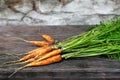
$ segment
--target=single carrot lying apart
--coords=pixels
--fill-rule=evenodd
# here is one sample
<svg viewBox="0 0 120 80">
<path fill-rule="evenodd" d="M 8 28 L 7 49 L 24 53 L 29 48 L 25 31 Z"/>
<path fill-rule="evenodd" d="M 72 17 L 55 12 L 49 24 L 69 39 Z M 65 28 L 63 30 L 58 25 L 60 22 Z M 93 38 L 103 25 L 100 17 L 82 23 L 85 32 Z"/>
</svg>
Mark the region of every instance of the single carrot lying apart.
<svg viewBox="0 0 120 80">
<path fill-rule="evenodd" d="M 10 75 L 9 78 L 13 76 L 14 74 L 20 70 L 21 70 L 28 67 L 33 67 L 42 66 L 54 63 L 59 62 L 62 60 L 62 59 L 61 55 L 57 55 L 53 56 L 44 60 L 40 61 L 35 61 L 24 66 L 19 68 L 16 70 L 15 71 L 15 72 Z"/>
<path fill-rule="evenodd" d="M 54 37 L 53 39 L 50 35 L 44 34 L 40 35 L 48 42 L 51 44 L 54 43 L 55 39 L 54 41 Z"/>
</svg>

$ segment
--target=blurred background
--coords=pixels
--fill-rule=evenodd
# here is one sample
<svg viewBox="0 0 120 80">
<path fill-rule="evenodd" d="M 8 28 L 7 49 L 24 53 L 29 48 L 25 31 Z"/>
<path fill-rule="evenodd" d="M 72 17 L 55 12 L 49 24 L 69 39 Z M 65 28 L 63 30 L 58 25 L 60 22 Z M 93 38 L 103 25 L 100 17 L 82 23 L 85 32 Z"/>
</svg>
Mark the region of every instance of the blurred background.
<svg viewBox="0 0 120 80">
<path fill-rule="evenodd" d="M 97 24 L 101 21 L 103 20 L 107 20 L 120 15 L 120 0 L 0 0 L 0 26 L 13 25 L 32 25 L 36 26 L 41 25 L 93 25 Z"/>
</svg>

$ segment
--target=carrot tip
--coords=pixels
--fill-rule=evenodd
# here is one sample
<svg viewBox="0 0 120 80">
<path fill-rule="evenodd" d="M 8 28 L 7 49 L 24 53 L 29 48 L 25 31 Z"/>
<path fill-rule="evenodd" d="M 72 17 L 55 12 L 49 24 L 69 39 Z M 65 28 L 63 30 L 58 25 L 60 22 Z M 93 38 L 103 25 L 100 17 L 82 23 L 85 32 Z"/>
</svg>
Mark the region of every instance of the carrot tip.
<svg viewBox="0 0 120 80">
<path fill-rule="evenodd" d="M 21 67 L 15 70 L 12 74 L 7 77 L 10 78 L 14 75 L 19 71 L 29 66 L 24 66 L 22 67 Z"/>
</svg>

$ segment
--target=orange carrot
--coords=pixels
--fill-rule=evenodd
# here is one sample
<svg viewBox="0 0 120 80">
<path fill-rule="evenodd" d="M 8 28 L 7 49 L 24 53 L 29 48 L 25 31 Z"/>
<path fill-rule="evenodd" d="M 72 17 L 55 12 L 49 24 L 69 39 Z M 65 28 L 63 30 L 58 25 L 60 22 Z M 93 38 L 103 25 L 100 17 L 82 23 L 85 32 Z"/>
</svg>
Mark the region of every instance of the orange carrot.
<svg viewBox="0 0 120 80">
<path fill-rule="evenodd" d="M 12 77 L 12 76 L 20 70 L 21 70 L 28 67 L 33 67 L 42 66 L 54 63 L 59 62 L 63 59 L 62 58 L 61 55 L 55 55 L 57 56 L 53 56 L 44 60 L 40 61 L 35 61 L 24 66 L 19 68 L 12 73 L 8 78 Z"/>
<path fill-rule="evenodd" d="M 10 61 L 3 64 L 9 64 L 16 63 L 28 60 L 34 57 L 38 54 L 39 50 L 41 51 L 43 48 L 44 47 L 40 48 L 39 48 L 33 51 L 28 52 L 26 56 L 23 57 L 18 60 L 14 61 Z"/>
<path fill-rule="evenodd" d="M 23 62 L 16 62 L 8 64 L 4 64 L 0 66 L 1 67 L 6 67 L 14 65 L 19 64 L 32 63 L 30 62 L 36 61 L 35 58 L 30 58 L 32 59 L 29 59 Z"/>
<path fill-rule="evenodd" d="M 44 49 L 35 56 L 35 58 L 38 58 L 49 52 L 53 50 L 53 46 L 46 46 L 48 47 L 44 47 L 46 48 Z"/>
<path fill-rule="evenodd" d="M 20 62 L 24 61 L 28 59 L 29 59 L 35 55 L 37 55 L 39 50 L 42 50 L 44 48 L 43 47 L 39 48 L 38 48 L 24 54 L 27 56 L 23 56 L 25 57 L 18 59 L 20 60 L 12 61 L 11 61 L 3 63 L 3 65 L 8 64 Z"/>
<path fill-rule="evenodd" d="M 49 45 L 49 43 L 45 41 L 29 41 L 27 42 L 35 45 L 38 46 L 45 46 Z"/>
<path fill-rule="evenodd" d="M 42 47 L 35 49 L 24 54 L 30 54 L 35 53 L 44 48 Z"/>
<path fill-rule="evenodd" d="M 34 67 L 46 65 L 51 64 L 56 62 L 60 62 L 62 59 L 62 58 L 60 54 L 58 55 L 53 56 L 41 61 L 37 61 L 27 64 L 26 67 Z"/>
<path fill-rule="evenodd" d="M 35 51 L 31 53 L 30 53 L 22 58 L 17 61 L 19 62 L 24 61 L 36 56 L 39 52 L 40 51 L 41 51 L 45 48 L 42 48 L 44 47 L 40 48 Z"/>
<path fill-rule="evenodd" d="M 56 55 L 60 54 L 62 50 L 61 49 L 58 49 L 54 50 L 44 55 L 40 58 L 36 61 L 40 61 L 48 58 Z"/>
<path fill-rule="evenodd" d="M 33 58 L 29 59 L 21 63 L 29 63 L 37 60 L 34 59 L 36 58 Z"/>
<path fill-rule="evenodd" d="M 42 46 L 40 47 L 45 46 L 49 45 L 49 43 L 45 41 L 28 41 L 26 40 L 25 42 L 36 45 L 37 46 Z"/>
<path fill-rule="evenodd" d="M 45 47 L 38 48 L 27 53 L 27 55 L 19 59 L 19 60 L 16 61 L 10 61 L 10 62 L 7 62 L 3 64 L 9 64 L 9 63 L 17 63 L 17 62 L 22 62 L 22 61 L 25 61 L 31 58 L 35 57 L 35 58 L 38 58 L 37 56 L 39 56 L 39 57 L 47 53 L 47 52 L 50 52 L 52 50 L 52 46 L 44 46 Z M 36 56 L 36 57 L 35 56 Z"/>
<path fill-rule="evenodd" d="M 44 46 L 49 45 L 49 43 L 45 41 L 29 41 L 22 38 L 17 37 L 13 37 L 16 38 L 25 42 L 36 45 L 37 46 Z"/>
<path fill-rule="evenodd" d="M 54 43 L 55 40 L 53 40 L 55 39 L 50 36 L 45 34 L 40 35 L 47 41 L 51 44 Z"/>
<path fill-rule="evenodd" d="M 36 52 L 29 54 L 18 60 L 19 62 L 24 61 L 36 56 L 40 56 L 46 53 L 51 51 L 52 49 L 52 47 L 50 46 L 47 46 L 39 48 Z"/>
</svg>

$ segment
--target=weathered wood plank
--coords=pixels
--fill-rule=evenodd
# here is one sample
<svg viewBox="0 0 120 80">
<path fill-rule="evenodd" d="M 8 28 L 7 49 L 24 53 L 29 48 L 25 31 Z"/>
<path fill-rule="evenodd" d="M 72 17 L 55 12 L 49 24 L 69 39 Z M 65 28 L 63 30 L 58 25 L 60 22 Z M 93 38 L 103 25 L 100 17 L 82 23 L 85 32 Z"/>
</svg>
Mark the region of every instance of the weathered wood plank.
<svg viewBox="0 0 120 80">
<path fill-rule="evenodd" d="M 20 80 L 31 80 L 50 79 L 48 80 L 57 79 L 67 79 L 71 80 L 76 79 L 84 79 L 88 80 L 97 79 L 97 80 L 106 79 L 112 80 L 113 79 L 120 79 L 120 62 L 115 60 L 108 60 L 107 58 L 103 57 L 91 57 L 87 58 L 75 59 L 63 60 L 62 62 L 45 66 L 32 68 L 28 68 L 20 71 L 11 78 L 9 80 L 17 79 Z M 30 40 L 39 40 L 43 39 L 38 35 L 43 33 L 52 35 L 55 39 L 60 40 L 60 41 L 67 38 L 68 37 L 81 33 L 87 30 L 90 27 L 78 26 L 26 26 L 0 26 L 0 64 L 2 64 L 4 62 L 9 61 L 15 59 L 15 57 L 5 55 L 5 53 L 12 53 L 21 54 L 29 51 L 37 47 L 34 46 L 26 43 L 14 38 L 15 37 L 21 37 Z M 11 66 L 13 67 L 1 68 L 0 69 L 0 80 L 5 80 L 9 79 L 7 77 L 19 66 Z"/>
</svg>

